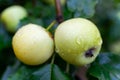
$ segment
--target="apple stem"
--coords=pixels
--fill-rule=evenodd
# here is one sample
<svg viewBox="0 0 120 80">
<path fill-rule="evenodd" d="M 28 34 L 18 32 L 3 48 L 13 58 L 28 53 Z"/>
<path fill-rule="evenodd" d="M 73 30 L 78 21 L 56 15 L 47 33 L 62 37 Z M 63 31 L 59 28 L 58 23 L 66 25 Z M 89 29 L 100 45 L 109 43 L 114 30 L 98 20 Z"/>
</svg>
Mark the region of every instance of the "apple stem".
<svg viewBox="0 0 120 80">
<path fill-rule="evenodd" d="M 87 77 L 87 72 L 88 68 L 86 66 L 82 66 L 80 67 L 79 67 L 77 71 L 75 73 L 75 78 L 78 80 L 88 80 Z"/>
<path fill-rule="evenodd" d="M 56 12 L 56 19 L 58 23 L 64 22 L 63 21 L 63 17 L 62 13 L 60 0 L 55 0 Z"/>
<path fill-rule="evenodd" d="M 52 57 L 51 64 L 55 64 L 54 63 L 56 53 L 54 53 Z"/>
<path fill-rule="evenodd" d="M 52 21 L 50 25 L 45 29 L 47 30 L 48 32 L 50 28 L 51 29 L 56 23 L 56 20 Z"/>
<path fill-rule="evenodd" d="M 36 6 L 37 1 L 36 0 L 32 0 L 32 3 L 33 7 Z"/>
<path fill-rule="evenodd" d="M 66 73 L 69 73 L 70 68 L 70 64 L 68 62 L 66 65 Z"/>
</svg>

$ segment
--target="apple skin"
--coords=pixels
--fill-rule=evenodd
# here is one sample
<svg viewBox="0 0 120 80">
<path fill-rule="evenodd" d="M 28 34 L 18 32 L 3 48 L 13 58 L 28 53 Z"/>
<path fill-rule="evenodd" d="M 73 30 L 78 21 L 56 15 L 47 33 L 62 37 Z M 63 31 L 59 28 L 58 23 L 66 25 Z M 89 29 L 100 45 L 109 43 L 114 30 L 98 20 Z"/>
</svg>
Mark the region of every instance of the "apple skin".
<svg viewBox="0 0 120 80">
<path fill-rule="evenodd" d="M 52 40 L 50 33 L 40 26 L 33 24 L 28 24 L 24 26 L 19 29 L 15 34 L 12 40 L 12 44 L 14 52 L 17 58 L 24 63 L 28 65 L 37 65 L 42 64 L 48 60 L 51 56 L 53 52 L 54 48 L 53 38 Z"/>
<path fill-rule="evenodd" d="M 3 11 L 1 14 L 1 21 L 5 24 L 6 28 L 9 32 L 13 32 L 14 33 L 17 29 L 19 23 L 21 19 L 25 18 L 27 16 L 27 12 L 26 9 L 21 6 L 17 5 L 12 5 L 14 6 L 11 6 L 7 8 L 4 10 Z"/>
<path fill-rule="evenodd" d="M 97 56 L 98 55 L 101 48 L 102 43 L 102 39 L 99 31 L 96 26 L 97 25 L 95 25 L 90 21 L 86 19 L 82 18 L 73 18 L 75 19 L 70 19 L 66 21 L 65 21 L 58 26 L 55 32 L 55 43 L 56 51 L 60 56 L 62 58 L 69 63 L 77 66 L 81 66 L 84 65 L 89 64 L 94 61 Z"/>
<path fill-rule="evenodd" d="M 55 5 L 55 1 L 53 0 L 44 0 L 42 1 L 53 6 Z M 60 0 L 62 6 L 65 5 L 66 1 L 67 0 Z"/>
</svg>

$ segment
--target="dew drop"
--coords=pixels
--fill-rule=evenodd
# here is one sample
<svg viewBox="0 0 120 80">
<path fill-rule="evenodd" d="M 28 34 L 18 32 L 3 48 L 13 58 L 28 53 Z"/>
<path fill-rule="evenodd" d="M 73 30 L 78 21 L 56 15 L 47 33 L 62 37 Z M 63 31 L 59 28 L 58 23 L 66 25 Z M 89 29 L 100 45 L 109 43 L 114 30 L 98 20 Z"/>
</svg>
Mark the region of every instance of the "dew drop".
<svg viewBox="0 0 120 80">
<path fill-rule="evenodd" d="M 64 56 L 64 53 L 58 49 L 56 47 L 56 52 L 60 54 L 62 55 L 60 56 Z"/>
<path fill-rule="evenodd" d="M 64 56 L 64 53 L 61 53 L 62 56 Z"/>
<path fill-rule="evenodd" d="M 56 48 L 56 52 L 59 53 L 60 52 L 59 49 Z"/>
<path fill-rule="evenodd" d="M 102 41 L 100 37 L 98 35 L 96 40 L 98 45 L 101 45 Z"/>
<path fill-rule="evenodd" d="M 72 51 L 70 49 L 66 50 L 68 51 L 68 53 Z"/>
<path fill-rule="evenodd" d="M 79 46 L 81 43 L 81 39 L 79 37 L 76 39 L 76 42 Z"/>
<path fill-rule="evenodd" d="M 102 40 L 100 40 L 98 44 L 101 45 L 102 44 Z"/>
</svg>

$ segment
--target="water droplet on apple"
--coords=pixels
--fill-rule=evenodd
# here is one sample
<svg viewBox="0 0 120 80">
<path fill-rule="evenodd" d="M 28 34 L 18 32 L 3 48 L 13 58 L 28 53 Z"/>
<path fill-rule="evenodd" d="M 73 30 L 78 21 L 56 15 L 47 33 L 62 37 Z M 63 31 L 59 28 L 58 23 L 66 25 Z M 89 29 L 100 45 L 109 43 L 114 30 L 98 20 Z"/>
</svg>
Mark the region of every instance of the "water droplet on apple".
<svg viewBox="0 0 120 80">
<path fill-rule="evenodd" d="M 100 39 L 99 45 L 103 44 L 102 43 L 102 40 Z"/>
<path fill-rule="evenodd" d="M 59 49 L 56 48 L 56 52 L 59 53 Z"/>
<path fill-rule="evenodd" d="M 61 53 L 62 56 L 64 56 L 64 53 Z"/>
<path fill-rule="evenodd" d="M 60 55 L 64 56 L 64 53 L 58 49 L 56 47 L 56 52 L 62 54 Z"/>
<path fill-rule="evenodd" d="M 68 53 L 72 51 L 70 49 L 66 50 L 68 51 Z"/>
<path fill-rule="evenodd" d="M 102 44 L 102 41 L 100 37 L 98 35 L 96 40 L 99 46 L 100 45 Z"/>
<path fill-rule="evenodd" d="M 81 38 L 77 37 L 76 42 L 79 46 L 81 43 Z"/>
</svg>

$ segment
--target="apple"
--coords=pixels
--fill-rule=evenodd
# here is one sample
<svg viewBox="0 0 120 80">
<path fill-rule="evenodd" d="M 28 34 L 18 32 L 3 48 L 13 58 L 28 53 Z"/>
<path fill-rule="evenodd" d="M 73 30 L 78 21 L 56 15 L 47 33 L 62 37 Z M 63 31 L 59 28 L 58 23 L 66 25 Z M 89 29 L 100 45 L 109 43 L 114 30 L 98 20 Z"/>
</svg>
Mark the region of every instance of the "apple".
<svg viewBox="0 0 120 80">
<path fill-rule="evenodd" d="M 13 37 L 12 42 L 13 49 L 16 56 L 19 60 L 28 65 L 38 65 L 43 63 L 47 61 L 51 56 L 54 50 L 54 45 L 53 40 L 49 32 L 41 26 L 39 26 L 35 24 L 28 24 L 22 27 L 17 31 Z"/>
<path fill-rule="evenodd" d="M 81 66 L 84 65 L 89 64 L 94 61 L 99 53 L 99 52 L 101 48 L 102 43 L 102 39 L 100 33 L 95 24 L 94 24 L 90 21 L 86 19 L 82 18 L 73 18 L 75 19 L 70 19 L 66 21 L 63 22 L 59 25 L 58 26 L 55 32 L 55 43 L 56 51 L 60 56 L 62 58 L 69 63 L 77 66 Z"/>
<path fill-rule="evenodd" d="M 4 10 L 3 11 L 1 14 L 1 21 L 6 25 L 6 29 L 10 32 L 13 32 L 14 33 L 17 29 L 19 23 L 21 19 L 25 18 L 27 16 L 27 12 L 26 9 L 21 6 L 17 5 L 12 5 L 14 6 L 11 6 L 7 8 Z"/>
<path fill-rule="evenodd" d="M 55 5 L 55 0 L 44 0 L 42 1 L 53 6 Z M 61 4 L 61 5 L 65 5 L 66 1 L 67 0 L 60 0 Z"/>
</svg>

